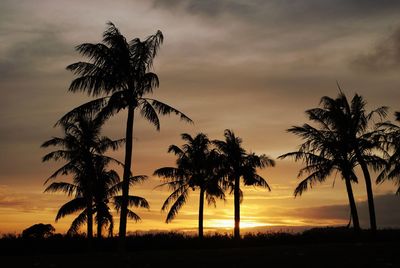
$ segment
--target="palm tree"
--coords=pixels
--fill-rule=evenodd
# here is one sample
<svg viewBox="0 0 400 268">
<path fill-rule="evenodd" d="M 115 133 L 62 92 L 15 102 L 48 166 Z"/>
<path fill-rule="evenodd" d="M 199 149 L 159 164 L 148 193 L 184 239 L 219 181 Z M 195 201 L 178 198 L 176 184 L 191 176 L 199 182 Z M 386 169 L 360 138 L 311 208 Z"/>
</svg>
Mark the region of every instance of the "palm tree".
<svg viewBox="0 0 400 268">
<path fill-rule="evenodd" d="M 110 207 L 109 208 L 110 199 L 114 198 L 116 194 L 115 187 L 120 182 L 120 178 L 117 172 L 113 170 L 106 170 L 103 163 L 95 163 L 96 175 L 97 173 L 96 180 L 94 184 L 94 210 L 96 214 L 95 220 L 97 224 L 97 237 L 100 238 L 102 237 L 102 232 L 103 228 L 108 226 L 108 235 L 112 237 L 113 235 L 114 222 Z"/>
<path fill-rule="evenodd" d="M 222 166 L 225 178 L 225 187 L 229 189 L 231 193 L 234 192 L 234 218 L 235 222 L 234 231 L 234 235 L 235 239 L 240 239 L 240 204 L 243 198 L 243 193 L 240 187 L 240 179 L 242 178 L 244 185 L 260 186 L 266 188 L 270 191 L 271 190 L 266 180 L 257 174 L 257 168 L 263 168 L 276 165 L 274 161 L 265 155 L 248 154 L 242 146 L 242 140 L 238 137 L 236 137 L 233 131 L 227 129 L 224 133 L 225 139 L 224 141 L 217 140 L 213 141 L 221 155 L 222 159 Z"/>
<path fill-rule="evenodd" d="M 118 175 L 113 169 L 108 171 L 103 168 L 99 168 L 100 164 L 96 169 L 101 169 L 101 173 L 97 173 L 97 180 L 94 184 L 94 193 L 92 210 L 96 220 L 97 226 L 97 237 L 101 239 L 103 228 L 108 226 L 108 235 L 112 237 L 114 224 L 113 217 L 109 207 L 110 199 L 113 206 L 117 211 L 120 209 L 121 197 L 120 195 L 115 195 L 122 189 L 122 184 Z M 88 221 L 87 212 L 87 207 L 86 198 L 84 197 L 85 191 L 80 184 L 78 178 L 73 180 L 78 182 L 77 184 L 66 182 L 52 182 L 45 190 L 45 192 L 63 192 L 69 195 L 75 194 L 75 198 L 62 206 L 59 210 L 56 217 L 56 221 L 65 216 L 81 211 L 81 212 L 72 223 L 67 233 L 70 235 L 76 234 L 81 226 L 83 224 Z M 129 205 L 132 206 L 145 208 L 149 209 L 149 204 L 143 197 L 129 195 Z M 133 184 L 140 182 L 148 178 L 146 176 L 141 175 L 130 178 L 130 183 Z M 131 210 L 128 209 L 128 217 L 137 222 L 141 220 L 139 216 Z"/>
<path fill-rule="evenodd" d="M 84 43 L 75 48 L 83 56 L 90 58 L 88 62 L 77 62 L 68 66 L 67 69 L 79 76 L 73 80 L 69 88 L 71 92 L 83 91 L 94 97 L 103 96 L 78 107 L 61 119 L 62 122 L 68 121 L 84 111 L 93 109 L 102 110 L 102 115 L 108 118 L 123 109 L 127 109 L 125 156 L 124 167 L 119 234 L 121 241 L 125 239 L 128 210 L 129 197 L 129 179 L 131 175 L 131 169 L 133 142 L 134 114 L 138 112 L 159 130 L 160 126 L 158 115 L 167 115 L 173 113 L 179 115 L 181 119 L 191 123 L 190 118 L 174 108 L 162 102 L 144 96 L 159 86 L 158 75 L 149 71 L 152 67 L 154 59 L 163 40 L 163 34 L 159 31 L 142 41 L 136 38 L 128 42 L 112 22 L 108 22 L 108 27 L 103 34 L 103 42 L 98 44 Z"/>
<path fill-rule="evenodd" d="M 310 188 L 316 183 L 322 183 L 337 170 L 341 175 L 345 183 L 348 196 L 351 216 L 353 223 L 354 231 L 359 232 L 360 228 L 357 210 L 352 188 L 351 183 L 357 182 L 357 178 L 353 170 L 356 164 L 354 155 L 350 154 L 346 144 L 339 141 L 335 132 L 331 131 L 328 126 L 323 117 L 320 117 L 313 109 L 306 112 L 311 120 L 317 123 L 320 128 L 316 128 L 308 124 L 293 127 L 287 130 L 301 137 L 305 142 L 299 146 L 298 151 L 285 154 L 278 157 L 281 159 L 292 157 L 297 161 L 302 160 L 306 166 L 299 171 L 298 177 L 302 177 L 305 173 L 307 177 L 303 179 L 296 188 L 294 192 L 295 197 L 300 195 L 310 187 Z"/>
<path fill-rule="evenodd" d="M 61 191 L 65 192 L 69 195 L 75 194 L 76 198 L 60 210 L 57 215 L 56 220 L 70 211 L 76 211 L 72 208 L 85 208 L 85 212 L 78 217 L 75 225 L 79 225 L 83 222 L 87 221 L 87 234 L 88 238 L 93 238 L 93 201 L 95 190 L 95 184 L 100 178 L 98 173 L 99 167 L 99 163 L 101 163 L 101 172 L 108 163 L 112 162 L 119 163 L 118 161 L 110 157 L 105 156 L 104 153 L 109 149 L 116 150 L 124 141 L 123 139 L 119 140 L 112 140 L 107 137 L 100 136 L 101 128 L 104 122 L 104 118 L 99 117 L 92 113 L 85 113 L 76 117 L 76 121 L 65 123 L 61 125 L 64 132 L 64 137 L 55 137 L 43 143 L 42 147 L 46 148 L 52 146 L 60 147 L 58 149 L 45 155 L 42 160 L 45 162 L 51 160 L 57 161 L 61 159 L 65 160 L 67 163 L 57 170 L 47 179 L 45 183 L 62 175 L 71 175 L 73 179 L 73 183 L 52 183 L 45 191 Z"/>
<path fill-rule="evenodd" d="M 86 199 L 89 191 L 85 189 L 85 185 L 82 182 L 85 178 L 79 175 L 73 178 L 74 183 L 64 182 L 52 182 L 45 190 L 45 192 L 63 192 L 70 196 L 75 195 L 74 199 L 61 206 L 56 216 L 56 221 L 68 215 L 78 212 L 81 212 L 73 221 L 67 233 L 67 234 L 72 235 L 77 233 L 82 224 L 87 223 L 88 227 L 93 224 L 88 220 L 92 217 L 88 216 L 88 205 Z M 112 170 L 107 171 L 103 170 L 102 174 L 97 174 L 96 178 L 96 182 L 93 183 L 93 195 L 90 212 L 95 216 L 97 224 L 97 237 L 101 239 L 102 233 L 102 227 L 109 225 L 109 235 L 112 235 L 114 223 L 113 222 L 113 218 L 108 205 L 109 190 L 110 186 L 117 182 L 119 178 L 116 172 Z M 88 237 L 91 237 L 92 227 L 88 231 Z"/>
<path fill-rule="evenodd" d="M 393 181 L 398 187 L 396 193 L 398 195 L 400 195 L 400 133 L 400 126 L 389 122 L 387 122 L 380 125 L 382 133 L 381 138 L 383 145 L 385 149 L 392 152 L 387 158 L 387 163 L 385 167 L 382 171 L 377 178 L 376 183 L 382 183 L 387 180 Z M 396 112 L 395 115 L 397 121 L 400 121 L 400 112 Z"/>
<path fill-rule="evenodd" d="M 201 239 L 203 236 L 203 223 L 204 197 L 209 204 L 216 204 L 215 198 L 225 199 L 224 192 L 220 185 L 219 162 L 219 157 L 216 151 L 210 149 L 211 143 L 206 134 L 200 133 L 193 138 L 190 134 L 185 133 L 180 136 L 186 142 L 181 148 L 176 145 L 171 145 L 168 150 L 169 153 L 174 153 L 177 157 L 176 163 L 177 167 L 164 167 L 156 170 L 153 174 L 164 178 L 166 182 L 158 186 L 167 186 L 173 191 L 166 200 L 162 206 L 162 210 L 169 210 L 166 220 L 167 223 L 172 221 L 176 216 L 179 210 L 186 202 L 191 188 L 193 190 L 200 189 L 199 202 L 198 235 Z"/>
<path fill-rule="evenodd" d="M 321 102 L 324 108 L 317 108 L 316 112 L 326 117 L 325 121 L 337 134 L 342 142 L 348 144 L 361 168 L 365 180 L 368 203 L 371 229 L 374 233 L 377 229 L 371 178 L 368 165 L 375 171 L 379 170 L 384 166 L 385 162 L 382 158 L 377 155 L 375 151 L 381 149 L 379 141 L 374 137 L 378 134 L 377 130 L 371 127 L 372 118 L 376 115 L 381 119 L 385 117 L 387 113 L 387 107 L 382 106 L 369 112 L 365 110 L 366 103 L 362 96 L 355 94 L 350 103 L 348 101 L 345 95 L 339 87 L 340 92 L 337 98 L 333 99 L 328 97 L 322 97 Z"/>
<path fill-rule="evenodd" d="M 128 218 L 133 220 L 136 222 L 141 221 L 141 217 L 134 212 L 128 207 L 134 207 L 150 209 L 150 205 L 146 199 L 140 196 L 128 195 L 127 200 L 128 200 L 127 215 Z M 148 179 L 148 176 L 144 175 L 137 175 L 128 178 L 128 183 L 130 187 L 136 184 L 140 183 Z M 121 195 L 113 195 L 113 203 L 116 210 L 120 212 L 122 204 L 124 197 Z M 110 193 L 122 192 L 124 186 L 124 182 L 122 181 L 115 185 L 110 189 Z"/>
<path fill-rule="evenodd" d="M 385 163 L 384 159 L 376 155 L 376 151 L 381 149 L 379 139 L 377 139 L 379 132 L 375 129 L 371 129 L 371 122 L 375 114 L 382 118 L 386 116 L 387 107 L 380 107 L 368 113 L 365 110 L 366 103 L 362 97 L 356 94 L 349 103 L 345 95 L 341 90 L 340 86 L 338 85 L 340 93 L 336 99 L 328 97 L 322 97 L 320 102 L 323 108 L 317 108 L 306 111 L 310 119 L 317 122 L 325 133 L 330 133 L 322 136 L 325 139 L 327 135 L 336 142 L 328 146 L 337 146 L 336 150 L 333 147 L 329 149 L 331 155 L 328 157 L 332 160 L 339 155 L 341 159 L 345 159 L 350 162 L 346 168 L 352 170 L 356 165 L 360 165 L 363 173 L 366 184 L 368 200 L 371 230 L 376 232 L 376 221 L 371 180 L 368 165 L 376 171 L 381 169 Z M 297 133 L 307 140 L 316 139 L 321 139 L 321 137 L 316 137 L 311 135 L 312 133 L 305 132 L 299 129 Z M 350 185 L 351 178 L 346 178 L 351 175 L 341 172 L 345 179 L 346 183 Z M 316 148 L 309 148 L 314 151 L 319 146 L 323 147 L 326 145 L 322 144 L 315 144 Z M 351 205 L 353 202 L 349 195 L 349 201 Z M 348 186 L 348 194 L 351 195 L 350 190 Z M 343 167 L 337 167 L 342 171 Z M 355 214 L 352 213 L 354 221 Z"/>
</svg>

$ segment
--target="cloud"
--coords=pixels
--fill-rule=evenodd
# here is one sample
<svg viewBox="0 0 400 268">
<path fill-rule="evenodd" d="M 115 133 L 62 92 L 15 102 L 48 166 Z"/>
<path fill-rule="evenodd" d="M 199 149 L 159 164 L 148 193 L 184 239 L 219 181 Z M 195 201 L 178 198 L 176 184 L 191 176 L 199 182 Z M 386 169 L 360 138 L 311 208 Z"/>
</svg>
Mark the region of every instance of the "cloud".
<svg viewBox="0 0 400 268">
<path fill-rule="evenodd" d="M 386 72 L 391 70 L 398 71 L 400 67 L 400 27 L 399 27 L 388 36 L 381 40 L 372 48 L 370 52 L 358 55 L 352 60 L 351 64 L 355 67 L 361 70 L 365 71 L 382 72 Z"/>
<path fill-rule="evenodd" d="M 58 195 L 44 194 L 41 190 L 35 191 L 26 191 L 17 190 L 13 187 L 5 185 L 0 185 L 0 212 L 7 210 L 15 211 L 22 214 L 25 213 L 33 213 L 41 211 L 49 211 L 53 213 L 58 209 L 61 204 L 66 202 L 70 198 L 62 195 Z"/>
<path fill-rule="evenodd" d="M 349 221 L 350 214 L 349 207 L 346 203 L 342 205 L 333 205 L 313 207 L 300 208 L 284 211 L 281 216 L 291 216 L 297 218 L 301 218 L 305 220 L 311 220 L 315 222 L 321 221 L 332 220 L 347 222 Z M 395 227 L 400 227 L 400 197 L 393 194 L 384 195 L 376 196 L 374 197 L 377 223 L 380 228 Z M 357 204 L 360 222 L 361 226 L 365 228 L 369 226 L 369 220 L 368 205 L 367 201 L 362 201 Z"/>
<path fill-rule="evenodd" d="M 193 14 L 200 15 L 205 17 L 214 18 L 227 14 L 241 20 L 247 21 L 251 23 L 258 23 L 265 26 L 267 22 L 273 22 L 294 27 L 300 27 L 304 24 L 314 23 L 318 21 L 322 22 L 334 21 L 353 20 L 361 18 L 382 15 L 396 14 L 400 7 L 400 3 L 397 1 L 385 0 L 381 1 L 369 0 L 332 0 L 288 1 L 274 0 L 270 1 L 254 0 L 250 1 L 228 0 L 166 0 L 154 0 L 154 6 L 176 12 L 177 8 Z"/>
<path fill-rule="evenodd" d="M 225 1 L 205 0 L 201 1 L 195 0 L 186 1 L 180 0 L 169 0 L 165 1 L 156 0 L 154 3 L 155 7 L 160 7 L 168 9 L 176 9 L 178 6 L 189 12 L 195 14 L 200 14 L 213 17 L 221 14 L 222 13 L 232 13 L 236 14 L 241 13 L 245 13 L 250 10 L 251 6 L 247 3 L 235 1 Z"/>
<path fill-rule="evenodd" d="M 63 41 L 58 34 L 51 31 L 45 31 L 32 34 L 27 34 L 23 40 L 8 41 L 8 46 L 2 50 L 0 61 L 0 80 L 4 81 L 5 80 L 12 81 L 24 75 L 25 78 L 35 76 L 44 72 L 48 75 L 49 72 L 57 72 L 64 71 L 63 67 L 59 68 L 53 68 L 66 56 L 73 54 L 73 46 Z"/>
</svg>

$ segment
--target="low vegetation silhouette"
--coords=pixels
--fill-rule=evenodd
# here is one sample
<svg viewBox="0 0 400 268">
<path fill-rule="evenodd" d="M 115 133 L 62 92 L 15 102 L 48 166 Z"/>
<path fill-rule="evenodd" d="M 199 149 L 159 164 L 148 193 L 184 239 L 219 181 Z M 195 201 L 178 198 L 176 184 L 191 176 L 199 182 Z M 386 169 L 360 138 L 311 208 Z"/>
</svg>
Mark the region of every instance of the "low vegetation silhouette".
<svg viewBox="0 0 400 268">
<path fill-rule="evenodd" d="M 55 229 L 51 224 L 47 224 L 39 223 L 40 224 L 35 224 L 31 226 L 24 230 L 23 229 L 22 236 L 24 238 L 28 238 L 43 239 L 53 235 L 55 231 Z"/>
<path fill-rule="evenodd" d="M 212 267 L 228 265 L 233 266 L 261 266 L 267 264 L 276 267 L 319 267 L 328 260 L 326 267 L 397 267 L 400 263 L 397 257 L 398 245 L 400 234 L 399 230 L 378 230 L 374 243 L 370 243 L 370 233 L 362 230 L 358 235 L 343 227 L 341 228 L 317 228 L 298 233 L 273 232 L 275 233 L 244 234 L 240 242 L 240 248 L 234 236 L 217 234 L 213 235 L 205 235 L 201 240 L 196 237 L 180 233 L 152 233 L 130 236 L 126 238 L 127 255 L 119 255 L 118 250 L 118 238 L 106 238 L 92 241 L 97 254 L 88 254 L 84 237 L 55 235 L 44 239 L 26 239 L 21 237 L 7 236 L 0 238 L 0 255 L 2 259 L 2 265 L 9 267 L 85 267 L 89 264 L 98 267 L 160 267 L 165 266 L 166 259 L 176 267 L 187 267 L 188 263 L 194 267 Z M 341 256 L 333 259 L 332 256 Z"/>
</svg>

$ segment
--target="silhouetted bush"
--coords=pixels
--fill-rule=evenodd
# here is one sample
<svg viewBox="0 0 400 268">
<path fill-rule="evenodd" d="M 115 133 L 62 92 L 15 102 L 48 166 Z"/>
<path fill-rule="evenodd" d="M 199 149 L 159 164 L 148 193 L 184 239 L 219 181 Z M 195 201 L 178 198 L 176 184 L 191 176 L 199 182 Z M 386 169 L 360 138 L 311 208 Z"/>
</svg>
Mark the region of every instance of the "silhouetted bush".
<svg viewBox="0 0 400 268">
<path fill-rule="evenodd" d="M 28 229 L 23 230 L 22 235 L 23 238 L 45 238 L 50 236 L 54 233 L 55 229 L 51 224 L 46 224 L 41 223 L 30 226 Z"/>
<path fill-rule="evenodd" d="M 165 250 L 209 249 L 264 247 L 273 247 L 279 245 L 295 246 L 309 244 L 313 245 L 343 243 L 348 244 L 378 242 L 396 245 L 400 239 L 400 230 L 396 229 L 379 230 L 374 237 L 370 231 L 363 231 L 356 235 L 353 230 L 345 228 L 315 228 L 299 233 L 274 232 L 268 233 L 246 234 L 240 241 L 236 241 L 231 235 L 221 234 L 206 235 L 203 239 L 188 234 L 175 232 L 136 234 L 127 237 L 126 246 L 128 251 Z M 4 235 L 0 240 L 0 255 L 23 255 L 46 254 L 69 254 L 84 253 L 88 251 L 88 240 L 83 235 L 69 236 L 59 234 L 53 235 L 47 238 L 28 238 L 11 234 Z M 110 238 L 94 239 L 91 246 L 92 250 L 98 252 L 116 252 L 118 248 L 118 237 Z"/>
</svg>

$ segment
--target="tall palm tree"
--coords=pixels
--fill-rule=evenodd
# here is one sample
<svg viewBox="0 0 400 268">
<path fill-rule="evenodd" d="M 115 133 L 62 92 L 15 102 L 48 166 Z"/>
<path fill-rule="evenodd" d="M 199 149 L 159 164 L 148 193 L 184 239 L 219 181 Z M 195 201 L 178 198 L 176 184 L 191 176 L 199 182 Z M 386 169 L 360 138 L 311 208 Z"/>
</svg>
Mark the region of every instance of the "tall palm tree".
<svg viewBox="0 0 400 268">
<path fill-rule="evenodd" d="M 306 111 L 310 120 L 316 122 L 319 128 L 314 127 L 308 124 L 293 127 L 287 130 L 301 137 L 304 141 L 297 151 L 285 154 L 278 157 L 281 159 L 292 157 L 297 161 L 301 160 L 307 165 L 299 171 L 298 177 L 306 176 L 299 184 L 294 191 L 295 196 L 301 195 L 310 187 L 317 183 L 323 182 L 336 171 L 340 172 L 342 178 L 345 182 L 353 225 L 355 232 L 360 230 L 359 220 L 355 201 L 351 184 L 353 182 L 357 182 L 357 178 L 354 172 L 355 161 L 355 157 L 349 153 L 348 145 L 340 141 L 335 133 L 328 126 L 323 117 L 321 117 L 313 110 Z"/>
<path fill-rule="evenodd" d="M 375 137 L 378 133 L 372 122 L 375 115 L 381 119 L 385 117 L 387 113 L 387 107 L 382 106 L 369 112 L 365 110 L 366 103 L 362 96 L 355 94 L 350 103 L 339 87 L 340 92 L 337 98 L 333 99 L 328 97 L 324 97 L 320 100 L 324 108 L 316 108 L 315 112 L 324 116 L 327 123 L 339 136 L 341 141 L 349 145 L 356 158 L 357 162 L 361 168 L 365 180 L 367 195 L 371 230 L 375 232 L 377 228 L 371 178 L 368 166 L 375 171 L 380 170 L 386 162 L 376 154 L 376 151 L 381 149 L 379 141 Z"/>
<path fill-rule="evenodd" d="M 78 115 L 75 121 L 62 124 L 64 133 L 64 137 L 55 137 L 43 143 L 42 147 L 46 148 L 54 145 L 60 148 L 47 154 L 42 158 L 43 162 L 51 160 L 57 161 L 62 159 L 67 162 L 62 167 L 58 169 L 47 179 L 45 183 L 62 175 L 71 175 L 74 183 L 52 183 L 45 191 L 64 191 L 70 195 L 75 194 L 76 198 L 60 210 L 57 215 L 56 220 L 65 215 L 74 208 L 85 208 L 84 213 L 77 220 L 75 225 L 79 225 L 83 222 L 87 221 L 87 234 L 88 238 L 93 238 L 93 202 L 96 182 L 103 176 L 107 175 L 103 169 L 108 163 L 113 162 L 121 164 L 116 160 L 103 154 L 109 149 L 116 150 L 124 141 L 123 139 L 117 140 L 112 140 L 107 137 L 101 136 L 101 128 L 104 122 L 104 118 L 98 116 L 94 113 L 87 113 Z"/>
<path fill-rule="evenodd" d="M 358 164 L 361 168 L 365 179 L 368 199 L 369 210 L 371 230 L 376 232 L 376 221 L 371 180 L 368 166 L 372 168 L 376 171 L 381 169 L 386 162 L 376 154 L 376 150 L 381 149 L 379 140 L 375 137 L 379 134 L 377 130 L 371 126 L 372 118 L 377 114 L 381 119 L 386 116 L 387 107 L 380 107 L 368 113 L 365 110 L 366 103 L 361 96 L 355 94 L 350 103 L 338 85 L 340 93 L 337 98 L 334 99 L 326 96 L 321 98 L 320 102 L 322 107 L 312 109 L 307 112 L 310 119 L 319 123 L 325 132 L 331 132 L 330 136 L 334 136 L 337 142 L 336 146 L 336 150 L 330 149 L 333 152 L 337 152 L 347 156 L 347 160 L 350 161 L 349 167 L 353 168 Z M 343 177 L 347 175 L 342 173 Z M 353 213 L 353 221 L 355 216 Z M 351 178 L 346 179 L 351 181 Z M 345 179 L 346 183 L 349 184 Z"/>
<path fill-rule="evenodd" d="M 158 115 L 177 114 L 183 120 L 191 122 L 190 118 L 174 108 L 162 102 L 144 96 L 147 94 L 152 93 L 153 89 L 159 86 L 159 80 L 157 74 L 150 72 L 155 57 L 163 40 L 163 34 L 159 31 L 142 41 L 136 38 L 128 42 L 112 22 L 108 22 L 108 27 L 103 34 L 103 42 L 98 44 L 84 43 L 75 48 L 83 56 L 88 58 L 89 62 L 77 62 L 68 66 L 67 69 L 79 76 L 73 80 L 69 88 L 71 92 L 83 91 L 94 97 L 103 96 L 78 107 L 61 119 L 64 123 L 83 111 L 93 109 L 102 110 L 103 116 L 109 117 L 123 109 L 127 109 L 125 156 L 124 167 L 119 234 L 121 241 L 125 239 L 128 210 L 129 197 L 129 177 L 131 177 L 131 168 L 133 144 L 133 132 L 135 111 L 154 125 L 159 131 L 160 125 Z"/>
<path fill-rule="evenodd" d="M 204 197 L 209 204 L 216 204 L 215 198 L 225 199 L 225 195 L 220 183 L 220 177 L 219 157 L 216 151 L 210 149 L 211 143 L 206 134 L 200 133 L 193 138 L 190 134 L 185 133 L 180 136 L 186 142 L 183 146 L 171 145 L 168 150 L 169 153 L 173 153 L 177 156 L 176 167 L 164 167 L 156 170 L 153 174 L 164 178 L 166 182 L 158 186 L 168 186 L 173 192 L 166 200 L 162 206 L 162 210 L 169 210 L 166 220 L 167 223 L 172 221 L 176 216 L 179 210 L 186 202 L 189 195 L 190 189 L 195 190 L 200 189 L 199 202 L 198 235 L 201 239 L 203 236 L 203 223 Z"/>
<path fill-rule="evenodd" d="M 240 204 L 243 198 L 243 193 L 240 187 L 240 179 L 242 179 L 245 186 L 249 185 L 265 187 L 270 191 L 271 190 L 266 180 L 257 174 L 257 168 L 263 168 L 276 165 L 274 161 L 265 155 L 257 155 L 253 153 L 248 154 L 242 146 L 242 140 L 238 137 L 236 137 L 233 131 L 227 129 L 224 133 L 225 141 L 215 140 L 213 142 L 222 156 L 222 163 L 225 179 L 225 187 L 231 190 L 229 191 L 234 193 L 234 218 L 235 222 L 234 231 L 234 235 L 235 239 L 240 239 Z"/>
<path fill-rule="evenodd" d="M 380 126 L 382 133 L 381 139 L 383 142 L 384 149 L 392 152 L 387 158 L 387 163 L 385 167 L 382 171 L 377 178 L 376 183 L 382 183 L 387 180 L 393 181 L 398 187 L 396 193 L 398 195 L 400 195 L 400 126 L 396 124 L 388 122 L 381 124 Z M 400 122 L 400 112 L 395 112 L 396 120 Z"/>
</svg>

